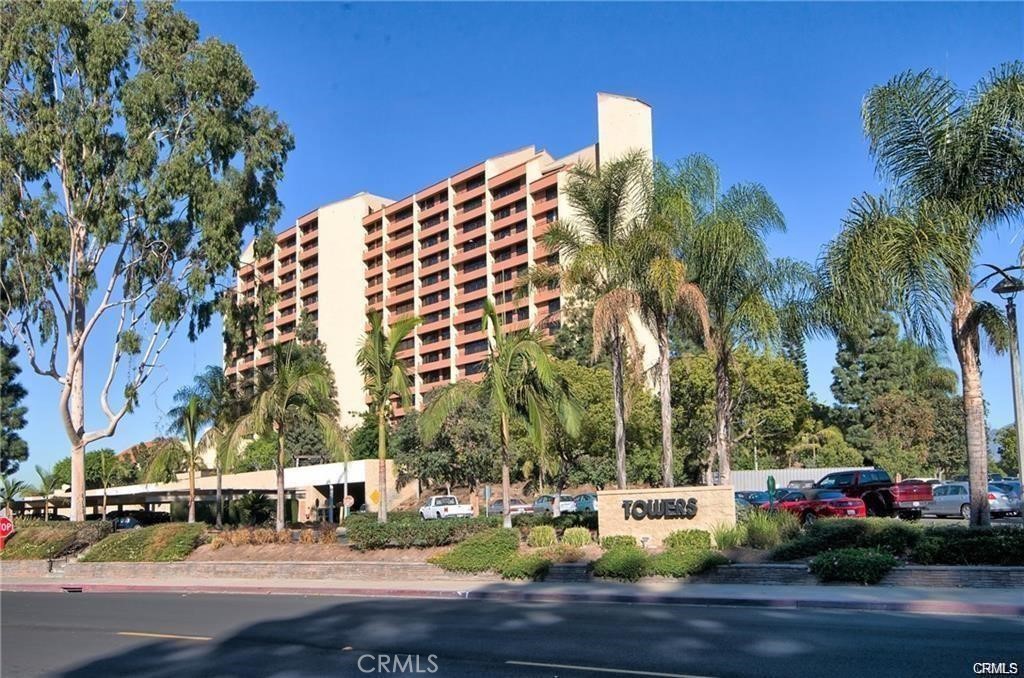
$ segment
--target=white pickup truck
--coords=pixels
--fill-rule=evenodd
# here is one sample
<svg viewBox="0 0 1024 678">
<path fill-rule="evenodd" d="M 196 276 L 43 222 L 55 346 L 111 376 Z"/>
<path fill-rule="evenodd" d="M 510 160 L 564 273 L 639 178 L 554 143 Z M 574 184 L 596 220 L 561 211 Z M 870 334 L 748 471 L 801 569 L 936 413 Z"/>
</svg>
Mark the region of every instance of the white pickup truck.
<svg viewBox="0 0 1024 678">
<path fill-rule="evenodd" d="M 426 520 L 460 517 L 470 517 L 473 515 L 472 506 L 465 504 L 460 504 L 456 496 L 450 495 L 430 496 L 427 501 L 419 510 L 421 517 Z"/>
</svg>

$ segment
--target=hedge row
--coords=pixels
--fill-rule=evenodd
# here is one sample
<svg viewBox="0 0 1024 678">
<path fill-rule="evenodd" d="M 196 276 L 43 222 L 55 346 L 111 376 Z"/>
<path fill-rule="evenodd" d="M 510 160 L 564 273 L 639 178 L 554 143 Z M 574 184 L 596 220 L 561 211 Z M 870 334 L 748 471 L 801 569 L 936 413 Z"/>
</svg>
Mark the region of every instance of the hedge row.
<svg viewBox="0 0 1024 678">
<path fill-rule="evenodd" d="M 888 552 L 876 549 L 862 548 L 844 548 L 824 552 L 815 557 L 810 564 L 810 571 L 822 581 L 850 582 L 864 584 L 878 584 L 890 570 L 899 564 L 897 558 Z"/>
<path fill-rule="evenodd" d="M 473 535 L 500 525 L 500 517 L 490 517 L 436 520 L 408 519 L 400 518 L 393 520 L 389 517 L 389 523 L 381 524 L 368 520 L 348 521 L 346 525 L 348 541 L 353 548 L 364 550 L 391 548 L 432 547 L 449 545 L 461 542 Z"/>
<path fill-rule="evenodd" d="M 593 565 L 594 576 L 631 581 L 635 581 L 644 576 L 654 575 L 679 578 L 701 573 L 730 561 L 719 552 L 701 548 L 670 548 L 660 553 L 652 555 L 634 546 L 617 546 L 606 551 Z"/>
<path fill-rule="evenodd" d="M 469 537 L 447 552 L 430 558 L 430 562 L 450 571 L 473 572 L 497 571 L 516 555 L 519 545 L 519 537 L 515 530 L 501 528 L 491 528 Z"/>
<path fill-rule="evenodd" d="M 42 559 L 58 558 L 77 553 L 111 535 L 113 527 L 109 521 L 91 521 L 83 523 L 64 521 L 28 521 L 16 520 L 17 530 L 7 541 L 4 549 L 0 554 L 0 559 L 9 560 Z"/>
<path fill-rule="evenodd" d="M 942 527 L 926 527 L 891 518 L 869 518 L 865 519 L 828 519 L 815 522 L 799 537 L 776 548 L 772 555 L 773 560 L 785 561 L 815 556 L 828 551 L 851 548 L 873 549 L 920 564 L 981 565 L 1024 565 L 1024 530 L 1016 527 L 970 528 L 958 526 Z"/>
</svg>

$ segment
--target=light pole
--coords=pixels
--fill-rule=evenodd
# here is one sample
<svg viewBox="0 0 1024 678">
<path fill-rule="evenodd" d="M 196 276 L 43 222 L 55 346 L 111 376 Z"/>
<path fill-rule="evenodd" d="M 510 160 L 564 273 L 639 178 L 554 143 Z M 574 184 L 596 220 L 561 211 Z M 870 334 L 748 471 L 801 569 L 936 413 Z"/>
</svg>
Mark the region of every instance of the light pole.
<svg viewBox="0 0 1024 678">
<path fill-rule="evenodd" d="M 1024 436 L 1021 431 L 1024 426 L 1024 394 L 1022 388 L 1020 366 L 1019 339 L 1017 329 L 1017 317 L 1014 299 L 1017 293 L 1024 291 L 1024 280 L 1010 275 L 1007 271 L 991 265 L 986 265 L 1003 277 L 991 288 L 993 292 L 1005 300 L 1007 321 L 1010 337 L 1010 348 L 1011 378 L 1013 394 L 1014 418 L 1018 466 L 1018 477 L 1024 482 Z M 1021 518 L 1024 523 L 1024 511 L 1021 511 Z M 1008 270 L 1019 269 L 1019 267 L 1014 267 Z"/>
</svg>

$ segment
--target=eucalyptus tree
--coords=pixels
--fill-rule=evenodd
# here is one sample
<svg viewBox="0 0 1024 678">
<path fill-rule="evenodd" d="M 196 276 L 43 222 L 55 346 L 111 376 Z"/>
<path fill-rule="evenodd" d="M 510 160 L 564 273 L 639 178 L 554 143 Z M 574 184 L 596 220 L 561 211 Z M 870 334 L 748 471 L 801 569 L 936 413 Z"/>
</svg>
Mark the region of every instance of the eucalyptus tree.
<svg viewBox="0 0 1024 678">
<path fill-rule="evenodd" d="M 7 475 L 0 477 L 0 501 L 9 515 L 11 512 L 11 506 L 19 494 L 22 494 L 29 489 L 28 484 Z"/>
<path fill-rule="evenodd" d="M 364 380 L 364 388 L 370 400 L 369 406 L 377 424 L 378 468 L 378 485 L 380 496 L 378 507 L 378 523 L 387 523 L 387 490 L 386 457 L 388 446 L 387 440 L 393 411 L 393 401 L 398 400 L 405 409 L 412 404 L 410 379 L 404 361 L 397 356 L 403 342 L 421 321 L 419 317 L 409 317 L 398 320 L 389 330 L 379 312 L 371 312 L 368 316 L 370 327 L 363 339 L 357 355 L 357 363 Z"/>
<path fill-rule="evenodd" d="M 555 370 L 548 346 L 536 331 L 526 330 L 508 332 L 503 329 L 492 301 L 488 299 L 484 303 L 482 324 L 484 332 L 489 332 L 488 347 L 484 378 L 476 383 L 466 380 L 449 387 L 428 404 L 420 418 L 424 439 L 429 442 L 436 436 L 448 417 L 467 401 L 487 403 L 498 419 L 501 454 L 503 525 L 511 528 L 510 499 L 510 472 L 513 423 L 520 422 L 525 426 L 531 441 L 538 450 L 542 448 L 551 423 L 556 419 L 569 435 L 577 435 L 579 428 L 580 411 L 571 395 L 569 383 Z"/>
<path fill-rule="evenodd" d="M 294 140 L 273 111 L 252 104 L 257 82 L 235 47 L 213 38 L 200 40 L 198 26 L 168 3 L 101 2 L 93 3 L 4 2 L 0 7 L 0 120 L 0 298 L 0 321 L 6 334 L 21 343 L 32 371 L 56 383 L 56 413 L 72 448 L 72 519 L 84 520 L 85 492 L 84 454 L 87 445 L 110 436 L 138 403 L 139 395 L 173 336 L 184 324 L 191 339 L 208 326 L 216 306 L 218 279 L 238 263 L 243 234 L 250 228 L 267 235 L 281 213 L 276 187 Z M 97 405 L 103 422 L 95 428 L 87 428 L 87 399 Z M 86 372 L 95 359 L 100 375 Z"/>
<path fill-rule="evenodd" d="M 326 447 L 335 455 L 345 446 L 345 437 L 337 421 L 338 405 L 331 395 L 332 375 L 329 367 L 323 362 L 292 358 L 291 351 L 275 345 L 272 369 L 257 384 L 248 411 L 239 418 L 231 428 L 226 444 L 230 450 L 238 449 L 244 440 L 252 437 L 273 436 L 277 445 L 277 457 L 275 463 L 277 489 L 276 504 L 276 528 L 279 532 L 285 528 L 284 504 L 285 500 L 284 471 L 289 458 L 286 440 L 290 428 L 304 421 L 312 421 L 319 430 Z"/>
<path fill-rule="evenodd" d="M 51 471 L 39 465 L 35 465 L 35 469 L 40 482 L 34 489 L 44 498 L 44 521 L 48 521 L 49 513 L 49 500 L 60 486 L 60 481 L 57 475 Z"/>
<path fill-rule="evenodd" d="M 677 194 L 676 202 L 687 202 L 692 216 L 675 220 L 678 230 L 677 251 L 691 283 L 702 293 L 707 314 L 681 318 L 683 328 L 688 326 L 694 338 L 702 341 L 714 360 L 715 402 L 714 458 L 718 462 L 719 484 L 729 484 L 731 475 L 732 429 L 735 401 L 730 375 L 736 349 L 742 346 L 776 344 L 781 338 L 783 320 L 809 317 L 812 309 L 810 298 L 814 283 L 811 268 L 797 261 L 771 258 L 765 239 L 770 233 L 785 231 L 784 218 L 778 206 L 763 186 L 755 183 L 736 184 L 723 191 L 718 167 L 707 156 L 691 155 L 659 174 L 660 191 Z"/>
<path fill-rule="evenodd" d="M 594 300 L 592 360 L 607 352 L 611 360 L 615 409 L 616 478 L 619 489 L 626 487 L 626 372 L 639 379 L 642 371 L 642 349 L 632 320 L 640 310 L 641 302 L 634 279 L 637 261 L 651 247 L 645 229 L 652 185 L 652 160 L 643 152 L 634 152 L 595 167 L 584 162 L 571 170 L 565 189 L 570 212 L 551 224 L 542 239 L 547 248 L 561 252 L 558 269 L 537 269 L 531 273 L 532 284 L 539 285 L 558 280 L 566 293 Z"/>
<path fill-rule="evenodd" d="M 936 345 L 941 342 L 944 321 L 959 363 L 966 425 L 972 525 L 989 525 L 986 429 L 981 381 L 980 353 L 982 332 L 998 349 L 1006 345 L 1006 329 L 1003 316 L 993 304 L 975 300 L 972 276 L 983 233 L 1024 214 L 1024 63 L 1017 61 L 995 69 L 968 93 L 960 92 L 950 80 L 931 71 L 905 72 L 870 90 L 863 103 L 864 127 L 879 174 L 889 183 L 889 191 L 881 195 L 864 195 L 854 200 L 839 235 L 824 250 L 820 264 L 825 294 L 838 325 L 856 324 L 885 308 L 898 312 L 915 337 Z"/>
</svg>

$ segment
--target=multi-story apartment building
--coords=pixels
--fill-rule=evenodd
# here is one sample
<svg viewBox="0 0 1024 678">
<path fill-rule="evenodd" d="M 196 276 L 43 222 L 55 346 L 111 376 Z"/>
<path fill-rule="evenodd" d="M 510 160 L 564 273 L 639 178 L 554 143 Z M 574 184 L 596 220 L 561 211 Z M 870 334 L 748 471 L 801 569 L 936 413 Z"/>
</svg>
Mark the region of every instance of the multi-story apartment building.
<svg viewBox="0 0 1024 678">
<path fill-rule="evenodd" d="M 240 298 L 255 294 L 258 282 L 275 286 L 279 301 L 263 320 L 263 334 L 234 356 L 226 357 L 226 372 L 248 377 L 271 361 L 269 346 L 294 340 L 297 324 L 304 311 L 315 324 L 337 378 L 340 406 L 348 423 L 366 407 L 355 357 L 369 310 L 380 311 L 388 324 L 414 314 L 423 320 L 400 350 L 414 376 L 415 405 L 419 408 L 430 391 L 458 379 L 480 379 L 489 341 L 480 324 L 485 299 L 491 297 L 505 327 L 512 329 L 535 327 L 549 333 L 557 328 L 566 298 L 561 288 L 523 290 L 520 278 L 532 265 L 557 265 L 560 252 L 549 251 L 541 241 L 551 221 L 573 217 L 563 194 L 570 169 L 582 162 L 596 166 L 636 149 L 652 155 L 651 107 L 638 99 L 598 93 L 598 142 L 560 159 L 530 146 L 483 161 L 396 201 L 365 193 L 311 211 L 277 236 L 274 254 L 256 260 L 251 244 L 244 253 L 236 287 Z"/>
</svg>

